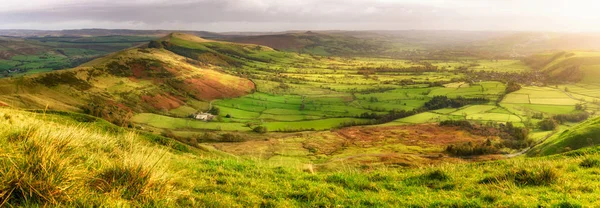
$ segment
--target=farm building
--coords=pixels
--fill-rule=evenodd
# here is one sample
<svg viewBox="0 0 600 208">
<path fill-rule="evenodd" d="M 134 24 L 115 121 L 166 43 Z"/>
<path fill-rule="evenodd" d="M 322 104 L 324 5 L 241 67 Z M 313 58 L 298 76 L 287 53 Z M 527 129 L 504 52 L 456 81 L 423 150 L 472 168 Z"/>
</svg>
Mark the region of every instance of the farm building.
<svg viewBox="0 0 600 208">
<path fill-rule="evenodd" d="M 193 114 L 193 118 L 197 120 L 208 121 L 210 121 L 214 119 L 215 117 L 216 116 L 209 113 L 205 113 L 201 112 L 202 113 Z"/>
</svg>

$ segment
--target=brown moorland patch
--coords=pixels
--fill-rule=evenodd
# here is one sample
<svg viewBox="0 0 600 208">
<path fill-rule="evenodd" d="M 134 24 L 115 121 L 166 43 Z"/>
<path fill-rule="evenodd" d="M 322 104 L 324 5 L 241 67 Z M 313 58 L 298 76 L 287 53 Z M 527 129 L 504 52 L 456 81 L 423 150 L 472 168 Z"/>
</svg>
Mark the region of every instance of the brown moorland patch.
<svg viewBox="0 0 600 208">
<path fill-rule="evenodd" d="M 185 103 L 181 100 L 171 95 L 165 94 L 167 95 L 156 94 L 158 95 L 150 96 L 146 95 L 142 96 L 142 100 L 146 103 L 149 104 L 155 108 L 155 109 L 160 110 L 166 109 L 167 110 L 175 109 L 183 105 Z"/>
</svg>

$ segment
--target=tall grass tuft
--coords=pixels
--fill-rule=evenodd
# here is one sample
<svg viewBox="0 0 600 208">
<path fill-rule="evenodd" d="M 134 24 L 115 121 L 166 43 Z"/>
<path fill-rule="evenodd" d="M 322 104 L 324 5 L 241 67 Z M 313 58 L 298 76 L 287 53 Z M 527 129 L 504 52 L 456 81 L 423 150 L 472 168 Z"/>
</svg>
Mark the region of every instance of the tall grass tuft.
<svg viewBox="0 0 600 208">
<path fill-rule="evenodd" d="M 162 164 L 160 159 L 170 152 L 139 138 L 136 134 L 131 132 L 108 132 L 99 127 L 88 124 L 74 125 L 64 125 L 60 117 L 53 115 L 43 117 L 33 113 L 13 110 L 1 109 L 0 115 L 5 117 L 10 113 L 14 113 L 10 120 L 0 118 L 0 207 L 9 206 L 152 206 L 164 207 L 168 205 L 170 197 L 168 180 L 164 177 Z"/>
<path fill-rule="evenodd" d="M 4 137 L 11 147 L 9 152 L 5 152 L 0 159 L 0 205 L 11 204 L 27 204 L 31 203 L 52 204 L 56 204 L 71 201 L 67 191 L 76 183 L 70 158 L 66 157 L 68 153 L 68 141 L 59 139 L 51 140 L 47 135 L 32 128 L 20 128 L 7 132 Z"/>
<path fill-rule="evenodd" d="M 496 183 L 504 181 L 509 181 L 513 182 L 517 185 L 524 186 L 546 186 L 554 183 L 558 180 L 559 176 L 558 172 L 556 169 L 548 167 L 536 167 L 531 170 L 523 168 L 516 169 L 514 170 L 510 170 L 506 173 L 502 175 L 496 176 L 487 177 L 480 181 L 480 183 L 487 184 L 492 183 Z"/>
<path fill-rule="evenodd" d="M 586 158 L 581 162 L 580 162 L 579 166 L 585 168 L 587 168 L 600 167 L 600 160 L 593 158 Z"/>
</svg>

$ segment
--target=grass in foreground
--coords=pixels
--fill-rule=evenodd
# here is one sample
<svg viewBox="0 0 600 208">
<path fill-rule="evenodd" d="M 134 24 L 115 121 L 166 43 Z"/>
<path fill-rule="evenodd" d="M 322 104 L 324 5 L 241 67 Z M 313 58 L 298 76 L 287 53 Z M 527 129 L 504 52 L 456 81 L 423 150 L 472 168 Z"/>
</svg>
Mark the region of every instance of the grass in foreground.
<svg viewBox="0 0 600 208">
<path fill-rule="evenodd" d="M 600 185 L 596 180 L 600 170 L 597 164 L 600 156 L 596 151 L 578 152 L 572 154 L 530 159 L 512 159 L 485 163 L 449 164 L 417 169 L 396 169 L 388 168 L 360 171 L 340 165 L 337 171 L 312 173 L 298 169 L 269 166 L 260 161 L 252 161 L 235 158 L 219 152 L 204 151 L 194 148 L 187 151 L 179 151 L 151 142 L 157 140 L 113 127 L 108 127 L 101 120 L 80 122 L 67 115 L 46 115 L 8 109 L 0 109 L 0 202 L 4 206 L 97 206 L 120 207 L 126 206 L 193 207 L 312 207 L 317 206 L 332 207 L 337 206 L 362 207 L 452 207 L 567 206 L 598 206 L 597 197 Z"/>
</svg>

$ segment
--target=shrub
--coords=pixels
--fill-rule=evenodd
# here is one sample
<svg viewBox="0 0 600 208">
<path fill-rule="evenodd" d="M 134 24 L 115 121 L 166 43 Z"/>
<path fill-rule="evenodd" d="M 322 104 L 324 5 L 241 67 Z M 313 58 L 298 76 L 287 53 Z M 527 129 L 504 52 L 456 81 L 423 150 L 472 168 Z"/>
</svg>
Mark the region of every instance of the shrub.
<svg viewBox="0 0 600 208">
<path fill-rule="evenodd" d="M 267 127 L 263 126 L 258 126 L 254 128 L 253 129 L 254 132 L 263 134 L 267 132 L 268 131 Z"/>
<path fill-rule="evenodd" d="M 222 135 L 221 136 L 221 141 L 224 142 L 242 142 L 246 140 L 241 136 L 236 134 L 234 134 L 230 133 L 226 133 Z"/>
<path fill-rule="evenodd" d="M 553 119 L 551 118 L 547 118 L 541 121 L 537 124 L 540 129 L 545 131 L 549 131 L 554 130 L 558 127 L 558 123 Z"/>
<path fill-rule="evenodd" d="M 543 119 L 544 118 L 544 114 L 542 113 L 534 113 L 532 116 L 532 118 L 537 119 Z"/>
<path fill-rule="evenodd" d="M 509 81 L 506 87 L 505 92 L 506 94 L 517 91 L 521 89 L 521 86 L 520 85 L 516 83 L 511 81 L 510 83 Z"/>
<path fill-rule="evenodd" d="M 219 115 L 220 113 L 220 109 L 218 107 L 214 106 L 209 110 L 208 109 L 208 113 L 215 115 Z"/>
<path fill-rule="evenodd" d="M 588 119 L 589 117 L 589 113 L 584 111 L 582 112 L 580 112 L 568 114 L 560 114 L 553 116 L 553 119 L 560 123 L 569 122 L 580 122 Z"/>
<path fill-rule="evenodd" d="M 164 48 L 163 44 L 158 41 L 154 40 L 152 41 L 150 41 L 148 45 L 149 48 Z"/>
<path fill-rule="evenodd" d="M 465 120 L 444 120 L 446 121 L 441 121 L 439 125 L 442 126 L 455 126 L 467 129 L 472 129 L 473 127 L 473 126 L 469 121 Z"/>
<path fill-rule="evenodd" d="M 472 142 L 467 142 L 465 143 L 448 145 L 445 151 L 453 155 L 460 156 L 470 156 L 490 154 L 494 154 L 499 152 L 499 148 L 495 147 L 489 139 L 485 142 L 478 144 L 476 144 Z"/>
<path fill-rule="evenodd" d="M 484 98 L 469 98 L 459 97 L 452 99 L 451 99 L 446 96 L 436 96 L 424 104 L 423 108 L 425 109 L 423 110 L 435 110 L 449 107 L 456 108 L 471 104 L 481 104 L 488 103 L 490 99 Z"/>
</svg>

